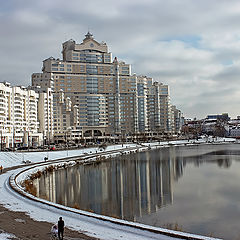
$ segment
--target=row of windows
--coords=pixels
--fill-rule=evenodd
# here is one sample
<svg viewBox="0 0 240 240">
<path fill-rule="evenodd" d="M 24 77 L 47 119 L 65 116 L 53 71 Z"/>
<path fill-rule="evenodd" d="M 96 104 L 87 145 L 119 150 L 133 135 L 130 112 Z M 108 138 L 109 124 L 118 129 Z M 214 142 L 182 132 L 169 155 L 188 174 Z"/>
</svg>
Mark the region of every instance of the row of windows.
<svg viewBox="0 0 240 240">
<path fill-rule="evenodd" d="M 63 67 L 66 66 L 64 64 L 52 63 L 52 67 Z M 71 65 L 69 64 L 66 65 L 68 68 L 71 68 Z"/>
</svg>

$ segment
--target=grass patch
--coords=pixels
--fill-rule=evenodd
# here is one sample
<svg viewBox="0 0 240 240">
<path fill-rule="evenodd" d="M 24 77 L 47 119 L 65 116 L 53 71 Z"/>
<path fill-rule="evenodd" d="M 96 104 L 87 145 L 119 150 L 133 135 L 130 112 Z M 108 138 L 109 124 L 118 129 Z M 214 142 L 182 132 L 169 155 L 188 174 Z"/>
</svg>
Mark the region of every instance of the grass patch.
<svg viewBox="0 0 240 240">
<path fill-rule="evenodd" d="M 32 180 L 30 179 L 28 179 L 24 181 L 22 185 L 24 187 L 25 191 L 33 195 L 34 196 L 35 196 L 37 195 L 37 191 L 35 185 L 34 187 Z"/>
</svg>

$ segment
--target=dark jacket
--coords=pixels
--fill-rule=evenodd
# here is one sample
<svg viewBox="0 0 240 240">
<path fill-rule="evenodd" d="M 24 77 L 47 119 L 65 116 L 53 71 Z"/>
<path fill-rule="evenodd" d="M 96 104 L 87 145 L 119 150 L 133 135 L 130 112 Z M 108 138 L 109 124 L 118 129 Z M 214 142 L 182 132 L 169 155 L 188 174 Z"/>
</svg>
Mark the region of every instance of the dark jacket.
<svg viewBox="0 0 240 240">
<path fill-rule="evenodd" d="M 64 221 L 63 220 L 59 220 L 58 223 L 58 231 L 63 231 L 64 227 Z"/>
</svg>

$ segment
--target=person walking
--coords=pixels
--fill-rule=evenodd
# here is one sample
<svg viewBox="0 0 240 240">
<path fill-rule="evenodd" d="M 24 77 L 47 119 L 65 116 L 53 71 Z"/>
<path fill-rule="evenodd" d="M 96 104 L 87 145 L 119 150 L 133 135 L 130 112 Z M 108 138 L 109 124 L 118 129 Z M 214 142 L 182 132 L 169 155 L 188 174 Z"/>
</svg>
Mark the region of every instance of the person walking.
<svg viewBox="0 0 240 240">
<path fill-rule="evenodd" d="M 58 223 L 58 236 L 59 240 L 63 240 L 64 226 L 64 220 L 63 222 L 62 217 L 60 217 Z"/>
</svg>

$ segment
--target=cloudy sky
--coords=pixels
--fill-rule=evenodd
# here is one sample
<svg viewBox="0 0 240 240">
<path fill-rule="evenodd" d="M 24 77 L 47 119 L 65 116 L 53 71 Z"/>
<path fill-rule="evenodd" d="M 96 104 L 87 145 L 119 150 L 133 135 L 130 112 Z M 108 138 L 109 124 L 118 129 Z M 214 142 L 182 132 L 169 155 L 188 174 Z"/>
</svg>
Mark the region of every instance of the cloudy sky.
<svg viewBox="0 0 240 240">
<path fill-rule="evenodd" d="M 90 0 L 86 1 L 78 0 L 6 0 L 0 0 L 0 81 L 7 81 L 14 85 L 30 85 L 32 72 L 41 72 L 42 61 L 51 56 L 61 59 L 61 43 L 72 38 L 80 44 L 89 28 L 98 42 L 105 41 L 113 55 L 126 62 L 132 64 L 132 72 L 141 75 L 147 75 L 170 86 L 172 103 L 182 110 L 185 116 L 202 118 L 209 114 L 228 112 L 232 118 L 240 114 L 240 33 L 240 1 L 236 0 L 131 0 L 121 0 L 117 1 L 109 0 Z"/>
</svg>

